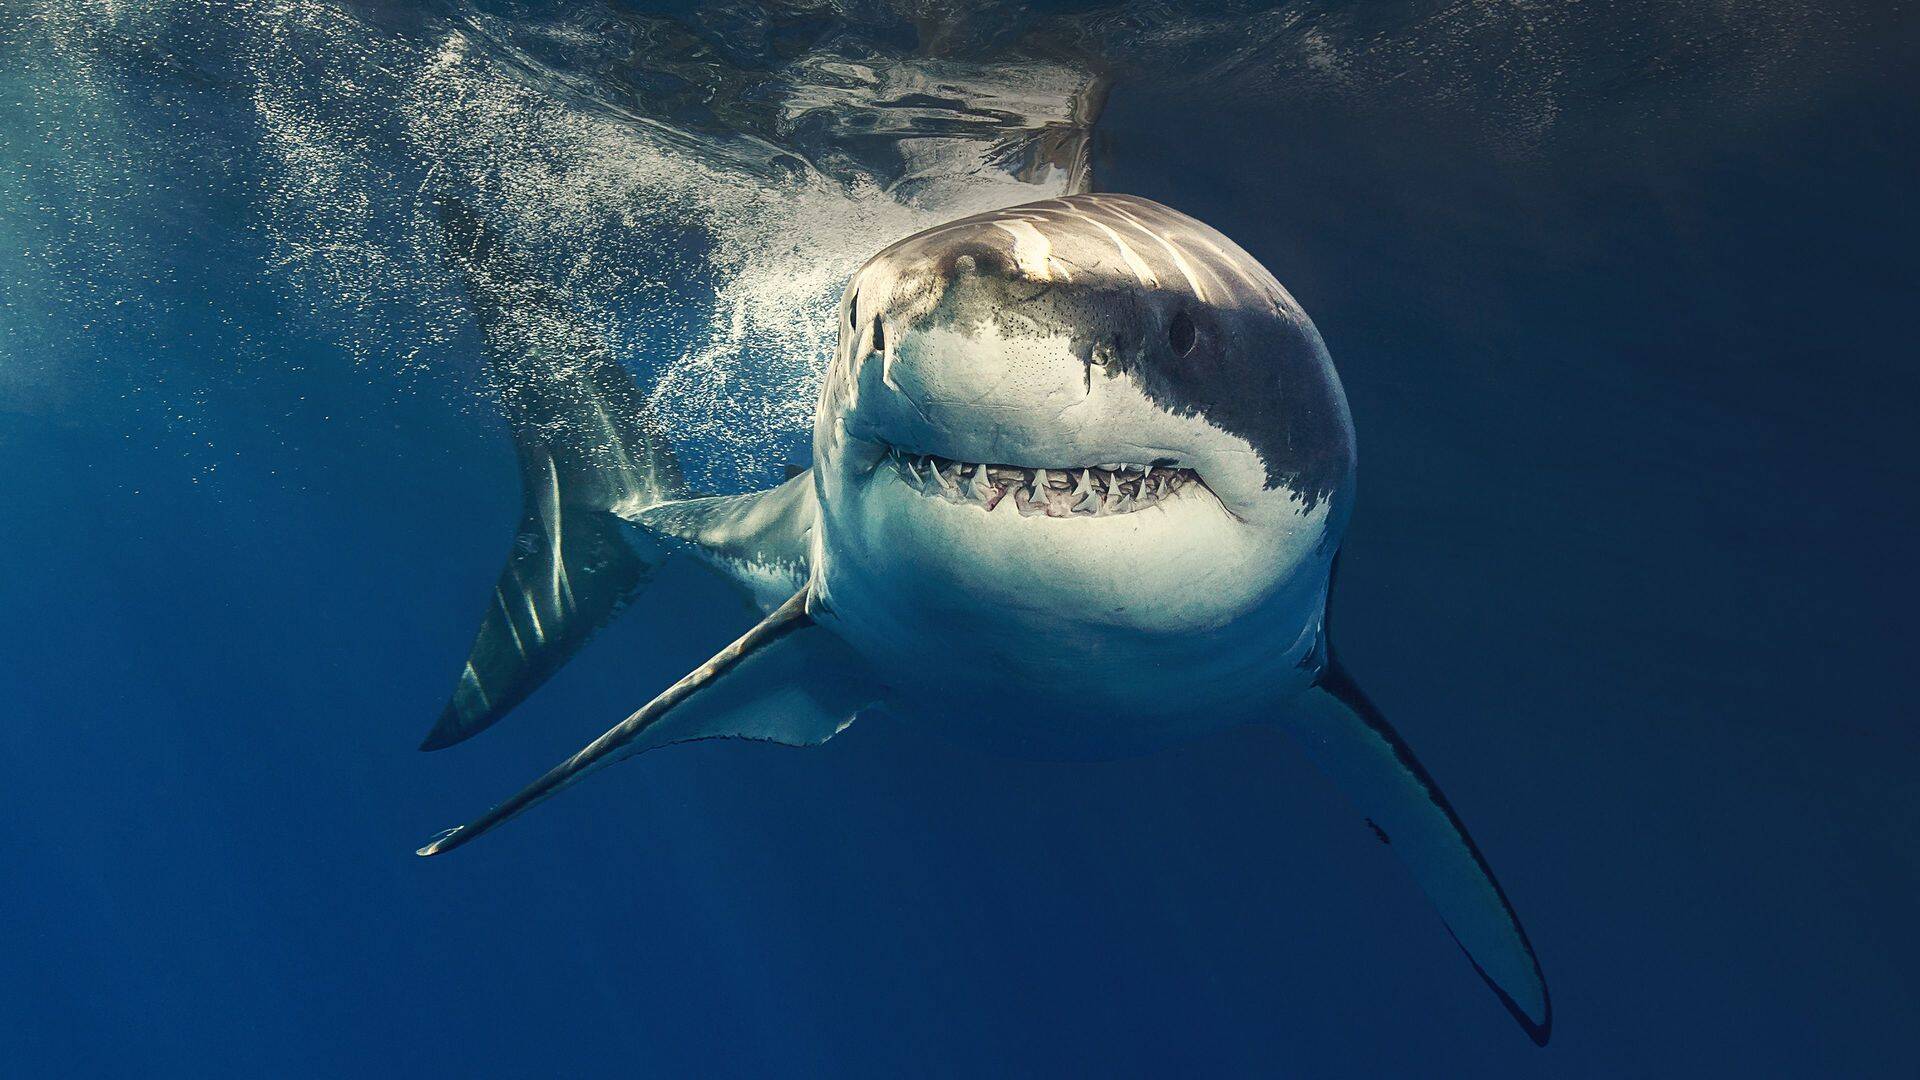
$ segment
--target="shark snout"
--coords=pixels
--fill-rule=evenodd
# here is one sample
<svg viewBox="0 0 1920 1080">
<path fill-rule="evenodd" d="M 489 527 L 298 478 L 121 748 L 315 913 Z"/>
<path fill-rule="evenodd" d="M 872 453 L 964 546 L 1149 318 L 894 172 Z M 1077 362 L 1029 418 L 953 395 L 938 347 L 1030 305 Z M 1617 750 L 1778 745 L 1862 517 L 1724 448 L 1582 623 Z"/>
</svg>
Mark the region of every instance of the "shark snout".
<svg viewBox="0 0 1920 1080">
<path fill-rule="evenodd" d="M 878 334 L 883 347 L 870 351 L 859 368 L 859 406 L 851 428 L 867 431 L 889 443 L 960 460 L 1052 462 L 1070 459 L 1103 440 L 1102 412 L 1069 337 L 1037 333 L 1009 334 L 993 323 L 967 325 L 947 320 L 925 318 L 885 328 Z"/>
<path fill-rule="evenodd" d="M 840 395 L 823 412 L 906 452 L 958 461 L 1038 467 L 1170 461 L 1194 470 L 1236 517 L 1288 520 L 1321 507 L 1350 480 L 1353 468 L 1351 419 L 1324 343 L 1292 297 L 1250 255 L 1199 223 L 1143 200 L 1087 195 L 979 215 L 918 234 L 878 252 L 849 283 L 833 384 Z"/>
</svg>

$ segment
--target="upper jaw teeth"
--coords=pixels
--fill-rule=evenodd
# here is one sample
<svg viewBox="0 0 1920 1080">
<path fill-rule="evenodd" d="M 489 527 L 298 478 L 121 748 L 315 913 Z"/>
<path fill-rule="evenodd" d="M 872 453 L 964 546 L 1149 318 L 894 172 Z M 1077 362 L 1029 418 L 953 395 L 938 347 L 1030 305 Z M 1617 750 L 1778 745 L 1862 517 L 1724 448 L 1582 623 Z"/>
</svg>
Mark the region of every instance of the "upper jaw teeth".
<svg viewBox="0 0 1920 1080">
<path fill-rule="evenodd" d="M 911 454 L 893 447 L 886 456 L 902 479 L 924 493 L 993 510 L 1008 502 L 1023 516 L 1098 516 L 1127 513 L 1157 505 L 1200 479 L 1192 469 L 1122 463 L 1067 468 L 1029 467 L 963 462 L 932 455 Z"/>
</svg>

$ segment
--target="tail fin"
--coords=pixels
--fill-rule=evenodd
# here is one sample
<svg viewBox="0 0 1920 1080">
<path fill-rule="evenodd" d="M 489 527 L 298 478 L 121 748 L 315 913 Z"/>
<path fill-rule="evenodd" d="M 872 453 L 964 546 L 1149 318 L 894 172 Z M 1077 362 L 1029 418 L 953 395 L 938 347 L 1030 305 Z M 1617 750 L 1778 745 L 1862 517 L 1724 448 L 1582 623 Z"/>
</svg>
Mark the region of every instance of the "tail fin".
<svg viewBox="0 0 1920 1080">
<path fill-rule="evenodd" d="M 496 722 L 553 674 L 653 576 L 662 556 L 635 544 L 619 516 L 685 494 L 683 478 L 665 437 L 629 373 L 572 315 L 571 309 L 471 208 L 454 198 L 442 198 L 439 211 L 449 254 L 459 271 L 486 342 L 487 371 L 511 428 L 521 473 L 524 508 L 515 541 L 452 697 L 420 748 L 431 751 L 458 743 Z"/>
</svg>

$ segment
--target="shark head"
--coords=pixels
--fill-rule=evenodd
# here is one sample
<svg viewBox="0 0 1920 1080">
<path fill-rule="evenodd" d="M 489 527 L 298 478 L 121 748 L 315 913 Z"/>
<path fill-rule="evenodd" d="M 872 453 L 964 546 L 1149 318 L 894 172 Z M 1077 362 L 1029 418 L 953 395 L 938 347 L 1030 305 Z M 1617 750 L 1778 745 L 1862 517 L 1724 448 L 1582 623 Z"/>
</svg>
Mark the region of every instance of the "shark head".
<svg viewBox="0 0 1920 1080">
<path fill-rule="evenodd" d="M 1318 331 L 1273 275 L 1225 236 L 1188 216 L 1143 198 L 1091 193 L 1038 202 L 958 220 L 905 239 L 876 254 L 851 280 L 840 309 L 840 343 L 816 414 L 815 453 L 822 516 L 815 583 L 825 601 L 866 629 L 876 650 L 936 633 L 973 645 L 988 664 L 1079 665 L 1125 694 L 1125 667 L 1144 655 L 1164 661 L 1226 648 L 1235 631 L 1298 637 L 1303 610 L 1317 612 L 1351 497 L 1355 441 L 1344 395 Z M 1296 641 L 1268 643 L 1268 665 Z"/>
</svg>

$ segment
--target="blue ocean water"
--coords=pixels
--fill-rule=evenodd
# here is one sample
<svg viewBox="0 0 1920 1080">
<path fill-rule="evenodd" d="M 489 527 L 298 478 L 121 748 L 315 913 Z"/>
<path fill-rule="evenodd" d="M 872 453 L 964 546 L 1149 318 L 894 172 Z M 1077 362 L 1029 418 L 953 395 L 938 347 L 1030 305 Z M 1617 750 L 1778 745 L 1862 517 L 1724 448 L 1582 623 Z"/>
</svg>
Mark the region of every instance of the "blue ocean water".
<svg viewBox="0 0 1920 1080">
<path fill-rule="evenodd" d="M 0 12 L 0 713 L 0 1059 L 14 1076 L 688 1075 L 1913 1076 L 1920 815 L 1907 538 L 1914 533 L 1914 91 L 1911 13 L 1773 3 L 1728 10 L 1349 4 L 946 9 L 176 2 L 143 7 L 14 0 Z M 1401 867 L 1278 734 L 1235 731 L 1152 756 L 1094 765 L 1005 761 L 901 725 L 856 726 L 822 749 L 693 744 L 622 765 L 444 860 L 414 859 L 418 842 L 514 790 L 710 654 L 735 628 L 727 616 L 651 595 L 495 731 L 435 755 L 413 750 L 449 691 L 520 512 L 513 457 L 469 313 L 433 243 L 423 190 L 473 192 L 584 319 L 555 329 L 613 347 L 658 392 L 687 459 L 716 490 L 762 486 L 803 455 L 811 373 L 847 263 L 1002 182 L 953 157 L 901 153 L 903 134 L 966 140 L 1057 119 L 1087 71 L 1111 85 L 1091 136 L 1096 185 L 1173 204 L 1230 234 L 1285 281 L 1325 334 L 1354 406 L 1362 484 L 1336 597 L 1343 655 L 1460 808 L 1525 921 L 1555 994 L 1556 1037 L 1537 1050 L 1479 983 Z M 930 85 L 993 106 L 890 119 Z"/>
</svg>

